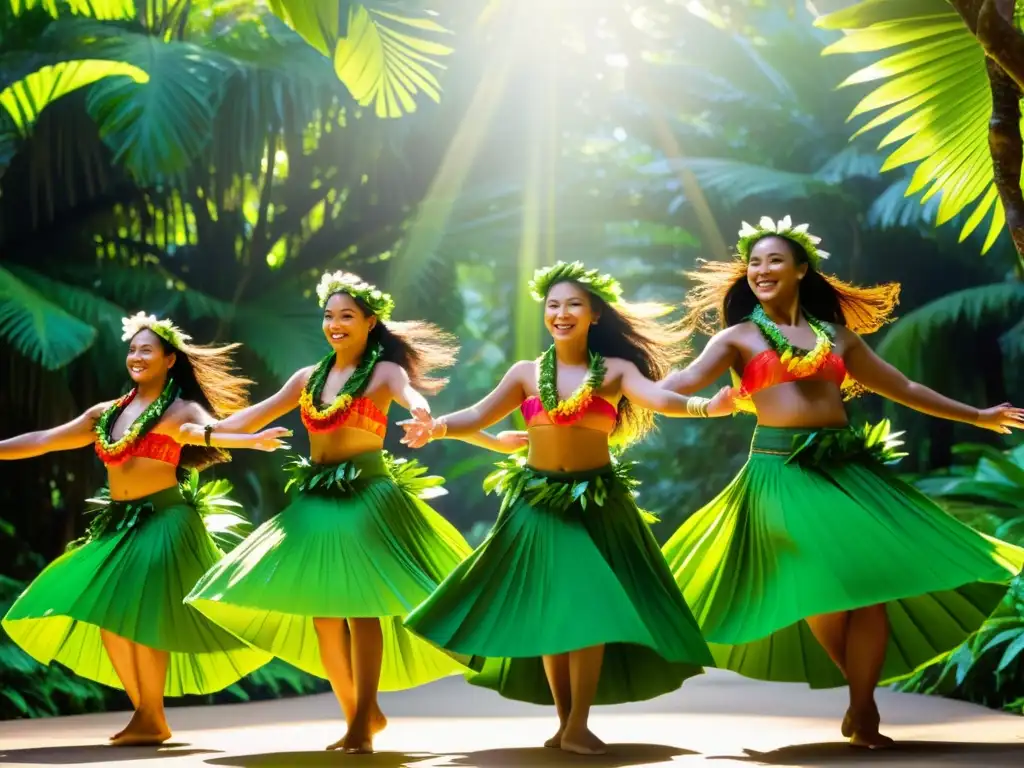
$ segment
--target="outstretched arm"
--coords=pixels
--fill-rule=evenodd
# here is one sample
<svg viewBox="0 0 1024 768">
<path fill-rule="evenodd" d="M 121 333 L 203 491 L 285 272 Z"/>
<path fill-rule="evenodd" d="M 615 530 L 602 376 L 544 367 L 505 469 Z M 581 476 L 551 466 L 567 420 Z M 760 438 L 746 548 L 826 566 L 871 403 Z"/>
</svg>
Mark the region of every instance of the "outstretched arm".
<svg viewBox="0 0 1024 768">
<path fill-rule="evenodd" d="M 621 372 L 620 381 L 623 395 L 638 406 L 671 417 L 718 417 L 730 415 L 734 412 L 733 400 L 728 388 L 724 388 L 711 399 L 679 395 L 646 378 L 633 363 L 621 359 L 616 365 Z"/>
<path fill-rule="evenodd" d="M 699 391 L 713 384 L 731 368 L 736 367 L 739 360 L 738 350 L 730 343 L 732 329 L 727 329 L 712 337 L 699 356 L 683 369 L 671 373 L 659 383 L 660 387 L 679 394 L 689 395 Z"/>
<path fill-rule="evenodd" d="M 459 438 L 461 441 L 496 452 L 506 454 L 514 453 L 528 445 L 529 440 L 527 431 L 512 430 L 501 432 L 497 435 L 492 435 L 484 430 L 468 436 Z"/>
<path fill-rule="evenodd" d="M 406 436 L 401 442 L 414 448 L 420 447 L 430 440 L 443 438 L 458 439 L 470 442 L 481 439 L 478 433 L 501 420 L 516 408 L 525 398 L 524 382 L 533 364 L 528 361 L 520 361 L 510 368 L 496 388 L 483 399 L 469 408 L 434 419 L 428 417 L 398 423 L 406 429 Z"/>
<path fill-rule="evenodd" d="M 279 391 L 270 397 L 235 413 L 217 422 L 214 430 L 214 434 L 221 433 L 231 434 L 250 433 L 258 431 L 295 409 L 298 405 L 300 396 L 313 368 L 304 368 L 292 375 Z"/>
<path fill-rule="evenodd" d="M 94 405 L 75 419 L 62 425 L 50 429 L 28 433 L 0 441 L 0 460 L 12 460 L 36 457 L 50 452 L 76 449 L 90 445 L 95 441 L 95 423 L 112 402 L 107 402 Z"/>
<path fill-rule="evenodd" d="M 216 430 L 207 428 L 218 424 L 214 418 L 197 403 L 191 402 L 184 404 L 176 418 L 166 429 L 182 445 L 208 445 L 212 447 L 224 449 L 250 449 L 268 451 L 290 448 L 283 442 L 283 438 L 293 435 L 290 429 L 280 427 L 263 430 L 252 434 L 226 432 L 220 427 Z"/>
<path fill-rule="evenodd" d="M 391 362 L 378 363 L 378 370 L 382 371 L 393 400 L 408 411 L 415 417 L 429 416 L 431 412 L 429 404 L 425 397 L 413 387 L 407 372 L 403 367 Z"/>
<path fill-rule="evenodd" d="M 1008 404 L 982 410 L 947 397 L 919 383 L 912 381 L 901 372 L 874 353 L 861 337 L 845 329 L 840 329 L 845 345 L 844 361 L 850 376 L 869 390 L 900 404 L 931 416 L 965 423 L 1002 433 L 1009 433 L 1012 428 L 1024 428 L 1024 409 L 1014 408 Z"/>
</svg>

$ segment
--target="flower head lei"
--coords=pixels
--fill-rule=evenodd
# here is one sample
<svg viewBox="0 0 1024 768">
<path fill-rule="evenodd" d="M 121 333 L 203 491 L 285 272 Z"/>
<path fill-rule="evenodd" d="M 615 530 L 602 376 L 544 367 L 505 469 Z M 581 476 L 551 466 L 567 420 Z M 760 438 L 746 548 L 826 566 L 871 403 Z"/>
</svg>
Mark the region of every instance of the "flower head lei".
<svg viewBox="0 0 1024 768">
<path fill-rule="evenodd" d="M 804 249 L 813 268 L 818 272 L 822 260 L 828 258 L 830 254 L 817 248 L 822 239 L 809 233 L 809 224 L 793 225 L 791 217 L 787 215 L 776 222 L 766 216 L 760 218 L 757 228 L 744 221 L 739 232 L 739 240 L 736 246 L 737 251 L 744 262 L 749 261 L 751 250 L 758 241 L 769 236 L 778 236 L 796 243 Z"/>
<path fill-rule="evenodd" d="M 618 303 L 621 299 L 622 288 L 619 282 L 609 274 L 602 274 L 596 269 L 588 269 L 579 261 L 568 263 L 560 261 L 552 266 L 537 270 L 529 284 L 529 289 L 533 298 L 538 301 L 544 301 L 551 287 L 556 283 L 570 281 L 578 283 L 591 293 L 599 297 L 609 304 Z"/>
<path fill-rule="evenodd" d="M 143 312 L 139 312 L 134 316 L 122 318 L 121 322 L 123 330 L 122 341 L 129 341 L 142 330 L 148 329 L 175 348 L 182 349 L 187 342 L 191 340 L 190 336 L 177 327 L 168 319 L 158 319 L 154 314 L 147 315 Z"/>
<path fill-rule="evenodd" d="M 379 320 L 386 321 L 390 318 L 395 306 L 395 302 L 390 294 L 381 291 L 375 286 L 364 281 L 354 274 L 339 271 L 332 273 L 328 272 L 323 274 L 316 289 L 320 306 L 324 307 L 331 296 L 337 293 L 344 293 L 364 303 Z"/>
</svg>

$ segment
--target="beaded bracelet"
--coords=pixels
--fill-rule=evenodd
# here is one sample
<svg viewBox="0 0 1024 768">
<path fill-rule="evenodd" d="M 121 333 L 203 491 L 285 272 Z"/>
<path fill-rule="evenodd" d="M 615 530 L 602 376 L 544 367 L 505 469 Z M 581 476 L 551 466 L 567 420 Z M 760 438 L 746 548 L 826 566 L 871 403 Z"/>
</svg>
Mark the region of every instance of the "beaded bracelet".
<svg viewBox="0 0 1024 768">
<path fill-rule="evenodd" d="M 703 418 L 708 418 L 708 406 L 711 401 L 707 398 L 699 397 L 689 397 L 687 401 L 687 411 L 688 415 Z"/>
</svg>

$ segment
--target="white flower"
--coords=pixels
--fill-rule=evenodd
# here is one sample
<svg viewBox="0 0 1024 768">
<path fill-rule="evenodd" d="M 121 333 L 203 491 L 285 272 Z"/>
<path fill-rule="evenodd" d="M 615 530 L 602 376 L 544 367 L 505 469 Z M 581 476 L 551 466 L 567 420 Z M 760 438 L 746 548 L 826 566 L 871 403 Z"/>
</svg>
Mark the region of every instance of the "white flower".
<svg viewBox="0 0 1024 768">
<path fill-rule="evenodd" d="M 165 319 L 161 320 L 154 315 L 139 311 L 136 315 L 121 319 L 123 332 L 121 341 L 129 341 L 142 330 L 148 329 L 172 345 L 179 348 L 192 338 L 180 330 L 169 320 Z"/>
</svg>

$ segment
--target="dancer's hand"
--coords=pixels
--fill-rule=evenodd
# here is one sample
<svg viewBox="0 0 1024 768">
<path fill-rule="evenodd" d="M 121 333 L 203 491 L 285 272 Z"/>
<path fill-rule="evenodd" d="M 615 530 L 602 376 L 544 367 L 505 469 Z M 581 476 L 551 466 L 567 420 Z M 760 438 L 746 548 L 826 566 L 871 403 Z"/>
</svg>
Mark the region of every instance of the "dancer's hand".
<svg viewBox="0 0 1024 768">
<path fill-rule="evenodd" d="M 1008 402 L 997 406 L 981 410 L 975 423 L 976 426 L 1003 434 L 1010 434 L 1013 429 L 1024 429 L 1024 409 L 1014 407 Z"/>
<path fill-rule="evenodd" d="M 414 419 L 425 422 L 431 420 L 431 413 L 429 408 L 421 407 L 415 407 L 410 410 L 410 413 Z"/>
<path fill-rule="evenodd" d="M 717 392 L 708 404 L 707 411 L 708 416 L 712 418 L 719 417 L 730 416 L 736 413 L 736 405 L 735 400 L 736 392 L 732 387 L 726 386 Z"/>
<path fill-rule="evenodd" d="M 495 436 L 501 446 L 513 452 L 525 447 L 530 443 L 527 431 L 511 430 L 501 431 Z"/>
<path fill-rule="evenodd" d="M 251 448 L 267 452 L 272 452 L 278 450 L 286 450 L 292 447 L 288 444 L 283 442 L 283 438 L 289 437 L 293 435 L 293 431 L 283 427 L 273 427 L 254 434 Z"/>
<path fill-rule="evenodd" d="M 428 414 L 421 414 L 418 418 L 397 422 L 405 431 L 405 436 L 399 441 L 402 444 L 415 449 L 421 448 L 433 439 L 443 436 L 446 431 L 445 424 L 434 419 Z"/>
</svg>

